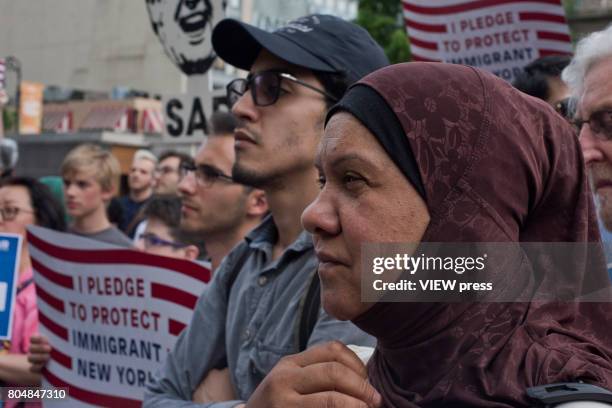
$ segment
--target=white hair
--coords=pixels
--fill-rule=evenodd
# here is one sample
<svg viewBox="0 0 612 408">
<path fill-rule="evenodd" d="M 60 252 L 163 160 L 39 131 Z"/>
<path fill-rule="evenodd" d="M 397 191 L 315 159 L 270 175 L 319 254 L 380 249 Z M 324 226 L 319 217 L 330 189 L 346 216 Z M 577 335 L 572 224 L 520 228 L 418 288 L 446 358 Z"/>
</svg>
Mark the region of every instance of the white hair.
<svg viewBox="0 0 612 408">
<path fill-rule="evenodd" d="M 612 56 L 612 23 L 607 28 L 601 31 L 594 32 L 580 41 L 577 45 L 574 57 L 569 65 L 562 71 L 562 79 L 568 86 L 573 96 L 579 98 L 583 92 L 584 80 L 589 69 L 597 62 L 602 59 Z"/>
<path fill-rule="evenodd" d="M 157 164 L 158 160 L 156 156 L 150 151 L 145 149 L 138 149 L 134 154 L 132 162 L 134 163 L 135 162 L 142 159 L 151 161 L 155 164 Z"/>
</svg>

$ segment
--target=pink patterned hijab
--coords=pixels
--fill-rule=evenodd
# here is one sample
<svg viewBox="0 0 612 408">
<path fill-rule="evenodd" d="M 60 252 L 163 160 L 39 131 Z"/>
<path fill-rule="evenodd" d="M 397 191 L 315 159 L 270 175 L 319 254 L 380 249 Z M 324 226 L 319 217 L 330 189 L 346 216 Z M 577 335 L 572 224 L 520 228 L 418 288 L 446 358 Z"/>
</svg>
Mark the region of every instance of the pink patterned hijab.
<svg viewBox="0 0 612 408">
<path fill-rule="evenodd" d="M 591 243 L 600 239 L 583 159 L 577 139 L 566 122 L 544 103 L 521 93 L 492 75 L 470 67 L 437 63 L 408 63 L 388 67 L 371 74 L 352 87 L 330 115 L 346 109 L 363 122 L 363 118 L 342 106 L 355 90 L 366 87 L 378 94 L 399 121 L 401 132 L 396 137 L 406 139 L 418 174 L 403 168 L 395 153 L 389 153 L 408 179 L 424 197 L 431 219 L 423 238 L 423 242 L 562 242 Z M 510 407 L 531 406 L 525 392 L 529 387 L 560 382 L 582 381 L 612 389 L 612 302 L 537 302 L 515 303 L 378 303 L 353 322 L 378 339 L 378 345 L 368 367 L 371 383 L 382 393 L 385 407 Z M 603 258 L 596 258 L 597 267 L 588 271 L 607 281 Z M 353 98 L 353 103 L 371 105 L 367 98 Z M 585 274 L 585 269 L 577 272 L 578 279 Z M 370 128 L 382 145 L 386 143 Z"/>
</svg>

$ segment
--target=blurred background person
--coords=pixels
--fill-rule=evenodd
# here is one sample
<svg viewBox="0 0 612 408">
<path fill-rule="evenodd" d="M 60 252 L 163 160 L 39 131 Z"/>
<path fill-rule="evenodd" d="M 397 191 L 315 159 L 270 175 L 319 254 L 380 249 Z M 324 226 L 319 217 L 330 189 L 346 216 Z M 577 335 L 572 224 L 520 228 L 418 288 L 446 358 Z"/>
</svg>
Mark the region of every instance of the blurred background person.
<svg viewBox="0 0 612 408">
<path fill-rule="evenodd" d="M 35 225 L 60 231 L 64 231 L 66 226 L 63 208 L 46 186 L 32 178 L 12 177 L 0 181 L 0 232 L 20 235 L 23 238 L 19 263 L 19 274 L 16 299 L 13 318 L 11 339 L 0 344 L 0 383 L 4 386 L 14 385 L 25 386 L 34 386 L 40 384 L 40 374 L 31 372 L 26 354 L 30 344 L 30 336 L 38 330 L 38 314 L 36 306 L 36 292 L 33 280 L 33 274 L 27 241 L 26 230 L 27 225 Z"/>
<path fill-rule="evenodd" d="M 64 193 L 67 211 L 73 220 L 69 228 L 70 232 L 92 239 L 126 247 L 132 246 L 132 241 L 109 222 L 107 211 L 107 204 L 116 192 L 120 174 L 120 165 L 116 158 L 108 151 L 99 146 L 91 144 L 84 144 L 78 146 L 69 152 L 62 163 L 61 172 L 64 183 Z"/>
<path fill-rule="evenodd" d="M 572 56 L 562 55 L 551 55 L 539 58 L 524 67 L 522 74 L 517 76 L 513 84 L 516 88 L 525 93 L 543 100 L 553 106 L 558 113 L 569 119 L 573 116 L 571 111 L 570 94 L 569 88 L 561 78 L 561 74 L 563 70 L 570 62 Z"/>
<path fill-rule="evenodd" d="M 0 138 L 0 179 L 2 179 L 14 175 L 14 170 L 17 164 L 18 158 L 19 157 L 18 150 L 18 146 L 15 140 L 6 138 Z"/>
<path fill-rule="evenodd" d="M 191 163 L 194 161 L 189 155 L 171 150 L 163 152 L 159 155 L 159 159 L 155 171 L 155 182 L 154 193 L 162 195 L 165 194 L 177 194 L 179 179 L 180 166 L 182 162 Z"/>
<path fill-rule="evenodd" d="M 190 233 L 200 235 L 204 241 L 214 271 L 225 256 L 235 246 L 254 228 L 259 224 L 268 210 L 267 200 L 263 191 L 234 182 L 231 176 L 235 156 L 233 131 L 237 121 L 231 113 L 217 111 L 211 117 L 211 134 L 201 145 L 195 157 L 194 166 L 184 163 L 181 169 L 181 179 L 178 190 L 182 200 L 181 227 Z"/>
<path fill-rule="evenodd" d="M 120 229 L 131 238 L 133 238 L 136 225 L 135 218 L 142 206 L 152 197 L 155 180 L 155 169 L 158 161 L 156 156 L 148 150 L 140 149 L 134 154 L 128 178 L 128 194 L 119 198 L 123 209 L 123 217 Z"/>
<path fill-rule="evenodd" d="M 119 228 L 123 220 L 123 208 L 119 201 L 119 197 L 114 197 L 108 202 L 106 210 L 109 221 L 114 227 Z"/>
<path fill-rule="evenodd" d="M 180 178 L 180 167 L 182 163 L 193 164 L 193 160 L 189 155 L 171 150 L 163 152 L 159 157 L 158 163 L 155 169 L 154 194 L 153 198 L 157 195 L 178 195 L 177 189 Z M 135 226 L 133 230 L 133 241 L 136 245 L 140 240 L 147 226 L 147 218 L 143 211 L 146 205 L 141 208 L 132 221 Z M 120 215 L 123 219 L 123 214 Z"/>
<path fill-rule="evenodd" d="M 193 234 L 189 234 L 181 230 L 180 226 L 181 218 L 181 202 L 180 198 L 174 195 L 156 195 L 149 201 L 143 209 L 143 214 L 146 218 L 147 222 L 146 227 L 137 244 L 137 248 L 149 253 L 170 257 L 189 260 L 194 260 L 205 257 L 204 245 L 201 239 Z"/>
</svg>

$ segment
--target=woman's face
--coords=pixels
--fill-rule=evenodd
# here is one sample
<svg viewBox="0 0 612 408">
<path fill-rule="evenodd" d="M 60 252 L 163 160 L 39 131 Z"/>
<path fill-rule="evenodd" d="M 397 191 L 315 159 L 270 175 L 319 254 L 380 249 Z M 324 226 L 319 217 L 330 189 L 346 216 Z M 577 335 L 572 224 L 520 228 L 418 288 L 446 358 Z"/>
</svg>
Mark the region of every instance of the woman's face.
<svg viewBox="0 0 612 408">
<path fill-rule="evenodd" d="M 18 234 L 25 238 L 27 225 L 35 224 L 35 218 L 34 211 L 31 204 L 28 190 L 22 186 L 6 186 L 0 188 L 0 232 Z"/>
<path fill-rule="evenodd" d="M 420 241 L 429 222 L 429 214 L 424 201 L 385 152 L 373 135 L 350 114 L 342 112 L 333 116 L 328 124 L 320 144 L 316 161 L 320 174 L 321 190 L 317 198 L 303 213 L 302 222 L 305 228 L 313 234 L 315 249 L 320 262 L 319 273 L 322 284 L 322 303 L 328 313 L 340 319 L 354 319 L 374 305 L 361 302 L 361 243 L 390 242 L 412 243 Z"/>
</svg>

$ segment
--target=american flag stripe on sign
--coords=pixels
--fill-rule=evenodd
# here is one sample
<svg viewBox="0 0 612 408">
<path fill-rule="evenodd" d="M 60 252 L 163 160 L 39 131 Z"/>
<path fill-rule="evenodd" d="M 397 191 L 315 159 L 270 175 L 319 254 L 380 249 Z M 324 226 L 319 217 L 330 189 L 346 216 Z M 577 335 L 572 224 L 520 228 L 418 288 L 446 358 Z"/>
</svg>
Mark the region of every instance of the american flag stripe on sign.
<svg viewBox="0 0 612 408">
<path fill-rule="evenodd" d="M 433 2 L 429 0 L 403 0 L 403 13 L 414 61 L 439 61 L 471 65 L 488 70 L 510 81 L 522 67 L 537 58 L 553 54 L 572 54 L 571 40 L 561 0 L 440 0 Z"/>
<path fill-rule="evenodd" d="M 162 363 L 180 333 L 190 322 L 194 307 L 206 284 L 211 278 L 210 267 L 192 262 L 156 256 L 38 227 L 31 227 L 28 232 L 28 240 L 38 297 L 39 320 L 42 333 L 48 337 L 53 349 L 44 377 L 51 386 L 70 388 L 70 407 L 106 406 L 141 407 L 145 384 Z"/>
</svg>

